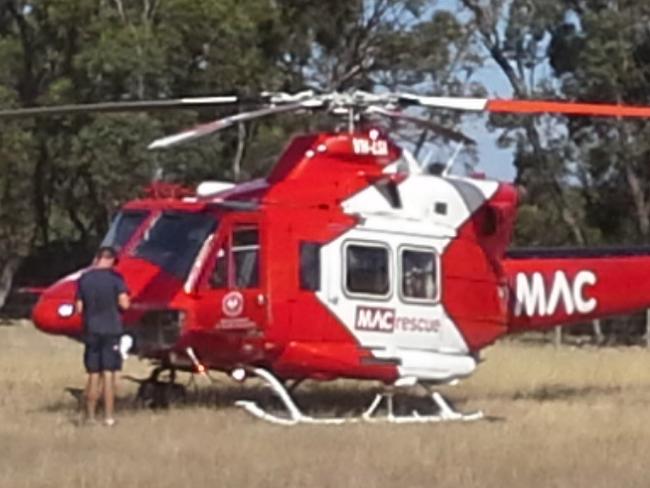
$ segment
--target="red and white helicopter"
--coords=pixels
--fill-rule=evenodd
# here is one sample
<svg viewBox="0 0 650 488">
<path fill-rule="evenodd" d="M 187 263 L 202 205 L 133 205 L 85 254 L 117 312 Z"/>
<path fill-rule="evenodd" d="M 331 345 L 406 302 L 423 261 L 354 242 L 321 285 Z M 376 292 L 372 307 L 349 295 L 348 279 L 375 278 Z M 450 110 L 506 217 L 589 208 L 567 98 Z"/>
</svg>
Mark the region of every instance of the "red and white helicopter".
<svg viewBox="0 0 650 488">
<path fill-rule="evenodd" d="M 278 423 L 323 422 L 338 423 L 349 419 L 316 419 L 301 412 L 286 386 L 289 381 L 347 378 L 381 381 L 387 392 L 377 396 L 361 418 L 376 421 L 379 406 L 385 399 L 390 422 L 417 422 L 478 419 L 483 414 L 459 414 L 438 393 L 430 391 L 435 414 L 399 416 L 393 412 L 393 388 L 419 385 L 427 389 L 466 378 L 478 367 L 480 350 L 507 334 L 579 322 L 649 307 L 650 295 L 643 287 L 650 273 L 650 256 L 629 251 L 551 250 L 508 252 L 517 209 L 518 191 L 512 184 L 451 175 L 442 165 L 427 173 L 406 149 L 398 147 L 383 131 L 362 124 L 369 116 L 400 118 L 425 124 L 449 139 L 466 143 L 467 137 L 405 113 L 409 107 L 532 114 L 551 112 L 572 115 L 649 117 L 650 108 L 589 104 L 434 97 L 397 93 L 371 94 L 359 91 L 347 93 L 266 94 L 260 107 L 151 142 L 150 149 L 167 148 L 255 118 L 288 112 L 321 110 L 346 117 L 344 130 L 294 137 L 267 177 L 245 183 L 205 182 L 194 193 L 157 195 L 125 203 L 104 240 L 120 249 L 119 271 L 124 275 L 136 305 L 124 316 L 136 353 L 159 363 L 151 381 L 164 369 L 197 372 L 220 369 L 240 381 L 251 376 L 262 378 L 280 396 L 289 414 L 274 416 L 251 402 L 238 403 L 256 416 Z M 73 301 L 79 272 L 61 279 L 42 294 L 33 312 L 34 324 L 45 332 L 80 338 L 83 329 Z M 42 108 L 0 112 L 0 116 L 54 114 L 89 110 L 140 110 L 239 103 L 237 96 L 198 99 Z"/>
</svg>

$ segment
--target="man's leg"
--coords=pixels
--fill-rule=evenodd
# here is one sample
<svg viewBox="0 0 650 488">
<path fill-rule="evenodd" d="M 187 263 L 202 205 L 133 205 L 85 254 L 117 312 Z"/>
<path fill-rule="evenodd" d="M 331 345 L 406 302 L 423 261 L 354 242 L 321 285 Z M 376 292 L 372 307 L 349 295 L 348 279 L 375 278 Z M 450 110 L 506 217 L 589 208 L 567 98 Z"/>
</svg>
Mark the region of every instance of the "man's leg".
<svg viewBox="0 0 650 488">
<path fill-rule="evenodd" d="M 106 423 L 112 423 L 114 418 L 114 405 L 115 393 L 116 373 L 113 371 L 104 371 L 103 374 L 104 412 Z"/>
<path fill-rule="evenodd" d="M 89 372 L 85 391 L 86 403 L 86 419 L 89 421 L 95 421 L 95 415 L 99 394 L 99 386 L 100 374 L 95 372 Z"/>
<path fill-rule="evenodd" d="M 114 411 L 116 380 L 116 373 L 121 370 L 122 364 L 122 358 L 119 349 L 119 336 L 111 336 L 105 338 L 102 353 L 102 358 L 104 391 L 105 423 L 112 426 L 114 422 Z"/>
<path fill-rule="evenodd" d="M 104 375 L 102 371 L 100 374 L 99 372 L 98 387 L 97 393 L 98 399 L 98 409 L 101 410 L 102 406 L 102 405 L 99 401 L 99 399 L 102 399 L 104 395 Z"/>
<path fill-rule="evenodd" d="M 97 338 L 91 334 L 85 336 L 84 362 L 85 368 L 88 374 L 87 382 L 85 390 L 86 408 L 86 419 L 89 421 L 94 421 L 99 394 L 99 388 L 101 364 L 100 365 L 101 355 Z"/>
</svg>

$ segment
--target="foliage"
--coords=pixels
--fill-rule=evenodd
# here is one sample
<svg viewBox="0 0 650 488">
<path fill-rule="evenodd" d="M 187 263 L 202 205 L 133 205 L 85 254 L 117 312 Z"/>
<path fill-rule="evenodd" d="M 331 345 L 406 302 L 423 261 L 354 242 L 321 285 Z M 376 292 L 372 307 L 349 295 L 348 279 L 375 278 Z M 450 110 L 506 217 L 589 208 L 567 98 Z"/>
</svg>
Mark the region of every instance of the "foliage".
<svg viewBox="0 0 650 488">
<path fill-rule="evenodd" d="M 650 96 L 648 81 L 650 70 L 647 46 L 650 38 L 647 28 L 650 9 L 646 2 L 629 0 L 585 1 L 514 0 L 508 3 L 498 0 L 461 0 L 477 29 L 477 36 L 492 62 L 498 66 L 518 98 L 543 98 L 615 103 L 647 104 Z M 494 127 L 501 129 L 501 144 L 514 148 L 518 182 L 527 187 L 530 207 L 539 207 L 540 200 L 545 202 L 544 220 L 561 235 L 566 227 L 572 231 L 558 243 L 558 233 L 547 233 L 545 244 L 578 244 L 647 242 L 650 237 L 650 172 L 648 168 L 648 124 L 644 121 L 625 121 L 613 119 L 547 117 L 525 118 L 500 116 L 491 120 Z M 538 242 L 531 222 L 520 222 L 518 240 L 524 243 Z M 524 211 L 523 220 L 534 215 Z"/>
<path fill-rule="evenodd" d="M 229 93 L 253 94 L 263 90 L 402 89 L 434 94 L 479 95 L 486 93 L 477 72 L 495 66 L 515 97 L 649 104 L 650 100 L 650 5 L 638 0 L 462 0 L 441 3 L 433 0 L 246 0 L 54 0 L 50 1 L 6 0 L 0 4 L 0 106 L 7 107 L 164 98 Z M 296 117 L 254 122 L 212 138 L 168 152 L 149 152 L 145 145 L 155 137 L 228 113 L 230 109 L 190 111 L 82 115 L 3 122 L 0 137 L 0 306 L 19 261 L 37 250 L 93 248 L 101 237 L 113 212 L 123 202 L 138 195 L 154 177 L 191 183 L 210 178 L 239 180 L 264 174 L 292 133 L 326 127 L 330 122 L 320 117 Z M 643 120 L 499 116 L 488 120 L 502 146 L 512 148 L 518 183 L 525 187 L 528 195 L 521 208 L 515 237 L 516 245 L 592 245 L 602 243 L 648 243 L 650 236 L 650 125 Z M 435 136 L 406 126 L 390 126 L 417 153 Z M 429 115 L 437 122 L 454 127 L 461 123 L 460 115 L 441 111 Z"/>
<path fill-rule="evenodd" d="M 457 43 L 469 36 L 451 13 L 433 9 L 425 0 L 364 0 L 324 2 L 308 0 L 141 0 L 54 0 L 49 2 L 9 0 L 0 4 L 0 104 L 4 107 L 172 98 L 185 96 L 230 93 L 251 94 L 266 90 L 333 89 L 391 87 L 425 88 L 435 80 L 436 88 L 462 90 L 448 63 L 467 67 L 468 48 Z M 77 115 L 4 122 L 0 140 L 0 276 L 6 268 L 11 276 L 16 262 L 36 249 L 64 248 L 71 242 L 90 248 L 97 244 L 117 206 L 138 194 L 153 178 L 163 178 L 190 183 L 209 178 L 244 179 L 265 173 L 291 133 L 321 126 L 322 120 L 301 118 L 256 122 L 219 136 L 166 153 L 146 151 L 146 144 L 157 136 L 227 113 L 229 109 L 179 112 Z M 0 306 L 7 287 L 0 286 Z"/>
</svg>

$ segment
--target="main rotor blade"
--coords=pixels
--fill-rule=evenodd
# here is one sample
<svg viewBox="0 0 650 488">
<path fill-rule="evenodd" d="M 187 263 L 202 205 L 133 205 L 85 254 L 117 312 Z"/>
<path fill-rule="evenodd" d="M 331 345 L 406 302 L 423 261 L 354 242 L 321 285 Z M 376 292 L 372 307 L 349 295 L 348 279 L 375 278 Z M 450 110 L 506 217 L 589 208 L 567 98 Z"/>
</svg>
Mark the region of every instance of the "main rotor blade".
<svg viewBox="0 0 650 488">
<path fill-rule="evenodd" d="M 432 97 L 407 94 L 398 94 L 398 102 L 410 105 L 419 105 L 424 107 L 439 108 L 467 111 L 499 113 L 542 114 L 547 113 L 581 116 L 622 117 L 635 117 L 639 118 L 650 117 L 650 107 L 644 106 L 634 106 L 614 104 L 532 100 L 515 100 L 478 98 Z"/>
<path fill-rule="evenodd" d="M 316 99 L 312 99 L 290 104 L 268 107 L 248 112 L 244 112 L 207 123 L 198 125 L 191 129 L 175 134 L 157 139 L 148 145 L 148 149 L 157 149 L 166 148 L 198 138 L 206 136 L 236 124 L 266 116 L 309 108 L 319 108 L 323 106 L 323 102 Z"/>
<path fill-rule="evenodd" d="M 450 97 L 441 97 L 423 96 L 412 94 L 403 94 L 401 93 L 397 95 L 397 102 L 406 105 L 416 105 L 433 108 L 442 108 L 465 111 L 482 111 L 486 110 L 488 99 L 480 98 Z"/>
<path fill-rule="evenodd" d="M 495 113 L 517 113 L 530 114 L 553 113 L 570 115 L 610 117 L 624 117 L 641 118 L 650 117 L 650 107 L 608 104 L 604 104 L 568 102 L 539 101 L 529 100 L 502 100 L 496 99 L 487 101 L 487 111 Z"/>
<path fill-rule="evenodd" d="M 443 137 L 449 140 L 466 144 L 476 144 L 475 140 L 456 130 L 450 129 L 431 121 L 417 117 L 405 114 L 401 112 L 390 110 L 377 106 L 370 106 L 366 111 L 366 113 L 376 114 L 397 120 L 401 120 L 413 123 L 417 125 L 422 126 Z"/>
<path fill-rule="evenodd" d="M 109 102 L 82 104 L 74 104 L 55 106 L 49 106 L 21 108 L 0 110 L 0 119 L 11 118 L 85 113 L 94 112 L 117 112 L 140 111 L 204 107 L 242 103 L 242 99 L 236 96 L 214 96 L 210 97 L 193 97 L 164 100 Z"/>
</svg>

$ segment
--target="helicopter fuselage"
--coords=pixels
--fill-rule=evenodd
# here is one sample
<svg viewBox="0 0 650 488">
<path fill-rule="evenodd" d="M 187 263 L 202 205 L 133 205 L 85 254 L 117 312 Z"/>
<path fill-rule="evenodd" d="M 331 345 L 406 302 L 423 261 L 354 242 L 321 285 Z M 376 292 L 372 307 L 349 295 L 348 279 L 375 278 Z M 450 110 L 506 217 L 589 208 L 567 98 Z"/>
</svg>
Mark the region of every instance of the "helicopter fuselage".
<svg viewBox="0 0 650 488">
<path fill-rule="evenodd" d="M 377 130 L 309 135 L 294 139 L 267 178 L 238 185 L 207 195 L 136 200 L 123 206 L 105 241 L 121 249 L 118 270 L 124 275 L 134 304 L 124 317 L 127 332 L 134 336 L 137 354 L 183 369 L 193 370 L 197 364 L 225 371 L 251 366 L 267 368 L 280 378 L 336 379 L 341 377 L 380 380 L 389 383 L 406 377 L 429 382 L 445 382 L 470 375 L 477 366 L 479 351 L 507 333 L 543 328 L 640 308 L 650 303 L 650 297 L 640 286 L 618 291 L 612 284 L 622 272 L 641 280 L 650 267 L 648 258 L 618 254 L 607 257 L 508 255 L 519 193 L 512 184 L 416 171 L 413 158 Z M 79 272 L 56 283 L 43 294 L 33 312 L 35 325 L 45 332 L 82 338 L 81 317 L 72 308 Z"/>
</svg>

